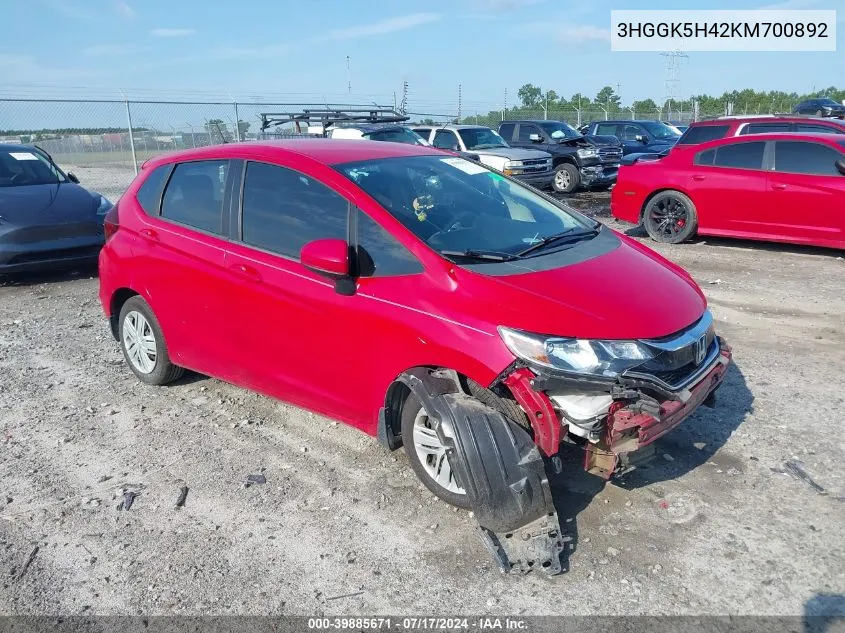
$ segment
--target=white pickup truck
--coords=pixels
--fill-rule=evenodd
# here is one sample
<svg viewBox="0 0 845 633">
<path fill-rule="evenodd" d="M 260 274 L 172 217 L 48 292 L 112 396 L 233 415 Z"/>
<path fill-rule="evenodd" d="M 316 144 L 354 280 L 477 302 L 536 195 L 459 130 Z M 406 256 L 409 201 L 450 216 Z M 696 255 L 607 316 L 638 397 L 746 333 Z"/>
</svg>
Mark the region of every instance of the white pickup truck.
<svg viewBox="0 0 845 633">
<path fill-rule="evenodd" d="M 554 177 L 551 154 L 544 151 L 511 147 L 497 132 L 487 127 L 476 125 L 460 125 L 450 124 L 442 126 L 412 126 L 413 130 L 435 147 L 441 149 L 473 154 L 479 157 L 479 162 L 513 177 L 539 189 L 551 188 Z"/>
</svg>

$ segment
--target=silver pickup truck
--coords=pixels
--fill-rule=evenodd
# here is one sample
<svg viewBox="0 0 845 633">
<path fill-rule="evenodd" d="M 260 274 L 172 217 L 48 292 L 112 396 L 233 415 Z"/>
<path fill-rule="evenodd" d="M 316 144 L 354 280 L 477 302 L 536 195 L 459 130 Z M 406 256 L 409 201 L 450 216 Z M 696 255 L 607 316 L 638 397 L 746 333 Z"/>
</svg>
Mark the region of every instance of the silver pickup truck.
<svg viewBox="0 0 845 633">
<path fill-rule="evenodd" d="M 498 133 L 487 127 L 475 125 L 449 125 L 441 126 L 412 126 L 412 129 L 435 147 L 446 150 L 476 154 L 480 162 L 539 189 L 551 188 L 554 176 L 551 154 L 544 151 L 511 147 Z"/>
</svg>

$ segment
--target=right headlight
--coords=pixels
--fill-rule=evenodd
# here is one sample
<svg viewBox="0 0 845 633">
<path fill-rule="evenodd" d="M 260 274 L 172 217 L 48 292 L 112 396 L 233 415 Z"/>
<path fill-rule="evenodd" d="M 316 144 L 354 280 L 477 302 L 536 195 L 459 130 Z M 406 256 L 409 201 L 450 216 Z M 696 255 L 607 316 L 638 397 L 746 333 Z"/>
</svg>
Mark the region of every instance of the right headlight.
<svg viewBox="0 0 845 633">
<path fill-rule="evenodd" d="M 653 358 L 653 352 L 640 342 L 633 340 L 599 340 L 546 336 L 500 326 L 498 329 L 504 343 L 513 354 L 530 364 L 553 369 L 612 378 L 618 376 L 622 371 L 641 364 Z"/>
<path fill-rule="evenodd" d="M 596 148 L 583 148 L 577 150 L 577 155 L 582 158 L 587 158 L 594 157 L 598 155 Z"/>
</svg>

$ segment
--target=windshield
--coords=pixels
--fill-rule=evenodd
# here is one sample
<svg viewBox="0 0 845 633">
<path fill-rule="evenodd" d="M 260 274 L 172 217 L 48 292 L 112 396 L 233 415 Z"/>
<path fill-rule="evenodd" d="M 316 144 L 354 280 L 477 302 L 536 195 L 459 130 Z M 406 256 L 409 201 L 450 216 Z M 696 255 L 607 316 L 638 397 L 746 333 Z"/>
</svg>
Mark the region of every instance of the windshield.
<svg viewBox="0 0 845 633">
<path fill-rule="evenodd" d="M 678 130 L 663 123 L 654 121 L 649 122 L 643 122 L 642 125 L 653 138 L 657 139 L 674 140 L 680 137 L 681 135 Z"/>
<path fill-rule="evenodd" d="M 396 142 L 408 144 L 423 145 L 429 145 L 419 134 L 408 128 L 397 127 L 385 129 L 363 134 L 364 138 L 375 141 Z"/>
<path fill-rule="evenodd" d="M 373 160 L 339 165 L 335 168 L 363 189 L 427 245 L 448 257 L 481 255 L 479 262 L 486 256 L 490 261 L 514 259 L 533 245 L 531 257 L 560 247 L 574 239 L 592 239 L 595 223 L 560 203 L 554 203 L 524 186 L 472 161 L 457 157 L 413 156 Z M 545 239 L 565 232 L 567 239 L 540 245 Z"/>
<path fill-rule="evenodd" d="M 463 141 L 467 150 L 472 150 L 498 148 L 505 148 L 509 147 L 503 138 L 496 132 L 491 129 L 483 128 L 465 128 L 457 131 Z"/>
<path fill-rule="evenodd" d="M 64 176 L 42 153 L 23 147 L 19 150 L 12 151 L 6 150 L 0 150 L 0 187 L 27 186 L 67 182 Z"/>
<path fill-rule="evenodd" d="M 553 139 L 564 139 L 579 138 L 583 135 L 572 127 L 564 122 L 545 122 L 540 124 L 544 131 Z"/>
</svg>

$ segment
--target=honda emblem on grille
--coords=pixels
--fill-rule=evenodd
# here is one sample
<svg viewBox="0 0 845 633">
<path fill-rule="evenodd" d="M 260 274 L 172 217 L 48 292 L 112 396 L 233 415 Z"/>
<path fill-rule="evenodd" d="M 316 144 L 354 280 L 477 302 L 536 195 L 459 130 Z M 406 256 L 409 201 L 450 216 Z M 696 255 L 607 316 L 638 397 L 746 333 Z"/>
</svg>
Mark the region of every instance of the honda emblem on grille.
<svg viewBox="0 0 845 633">
<path fill-rule="evenodd" d="M 705 358 L 706 354 L 707 347 L 706 342 L 706 335 L 701 336 L 695 344 L 695 348 L 694 352 L 695 356 L 695 364 L 698 365 L 702 363 Z"/>
</svg>

